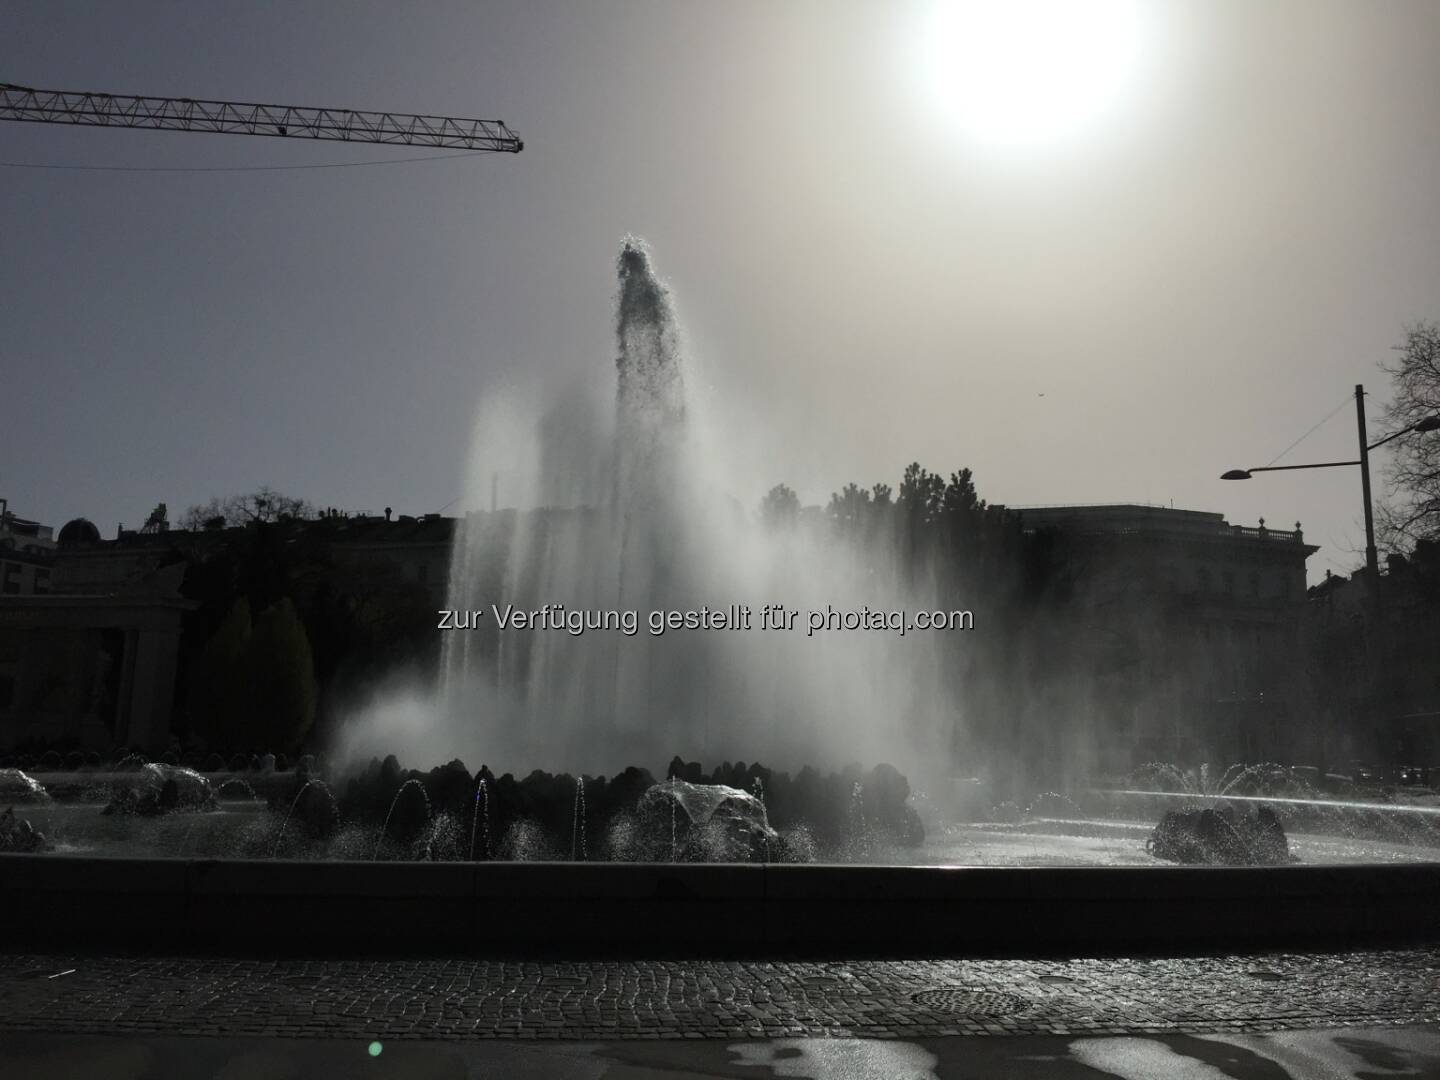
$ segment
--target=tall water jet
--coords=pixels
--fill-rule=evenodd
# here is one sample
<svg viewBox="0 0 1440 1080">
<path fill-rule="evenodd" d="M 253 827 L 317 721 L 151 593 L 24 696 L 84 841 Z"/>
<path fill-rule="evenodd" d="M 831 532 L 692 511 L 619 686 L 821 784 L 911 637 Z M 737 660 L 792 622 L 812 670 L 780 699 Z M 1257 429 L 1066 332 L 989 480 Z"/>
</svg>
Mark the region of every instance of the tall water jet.
<svg viewBox="0 0 1440 1080">
<path fill-rule="evenodd" d="M 665 678 L 665 670 L 682 668 L 686 643 L 651 640 L 637 625 L 630 633 L 613 624 L 580 637 L 563 629 L 518 633 L 498 628 L 486 604 L 499 601 L 523 609 L 558 603 L 573 613 L 633 612 L 640 616 L 688 593 L 685 580 L 698 561 L 683 549 L 688 516 L 679 504 L 692 478 L 686 468 L 686 383 L 678 323 L 673 303 L 642 241 L 626 238 L 617 261 L 615 391 L 610 447 L 592 446 L 584 452 L 612 463 L 608 480 L 594 487 L 584 508 L 539 507 L 528 513 L 469 514 L 458 538 L 452 566 L 450 605 L 455 610 L 486 610 L 485 626 L 445 641 L 443 677 L 448 708 L 463 711 L 471 707 L 504 717 L 500 741 L 510 738 L 513 757 L 526 758 L 543 748 L 551 764 L 594 765 L 582 751 L 617 737 L 628 753 L 645 753 L 658 717 L 672 731 L 685 725 L 694 704 L 693 690 Z M 552 460 L 556 426 L 543 416 L 537 424 L 538 500 L 565 486 L 555 474 L 574 462 Z"/>
<path fill-rule="evenodd" d="M 487 501 L 499 460 L 508 463 L 507 484 L 527 506 L 468 513 L 456 535 L 447 608 L 481 613 L 473 628 L 444 632 L 440 727 L 447 733 L 435 756 L 481 755 L 515 767 L 587 772 L 657 764 L 677 753 L 691 759 L 759 758 L 779 768 L 885 760 L 912 767 L 931 760 L 958 720 L 949 691 L 955 670 L 929 636 L 835 630 L 815 637 L 805 632 L 811 610 L 934 607 L 925 583 L 903 573 L 890 532 L 832 528 L 823 517 L 778 522 L 743 511 L 764 485 L 739 498 L 731 494 L 734 435 L 707 420 L 674 301 L 645 246 L 631 237 L 618 256 L 614 364 L 604 425 L 561 393 L 518 402 L 502 397 L 485 405 L 472 469 L 472 498 Z M 704 611 L 733 613 L 722 628 L 680 628 L 649 620 Z M 789 625 L 762 627 L 761 610 L 772 603 L 791 610 Z M 351 747 L 352 755 L 385 752 L 379 743 Z M 527 613 L 526 626 L 513 625 L 516 611 Z"/>
<path fill-rule="evenodd" d="M 617 459 L 614 500 L 626 514 L 662 503 L 677 491 L 678 468 L 686 414 L 685 381 L 676 314 L 667 288 L 657 279 L 649 252 L 640 240 L 627 236 L 618 259 L 619 293 L 617 303 Z"/>
</svg>

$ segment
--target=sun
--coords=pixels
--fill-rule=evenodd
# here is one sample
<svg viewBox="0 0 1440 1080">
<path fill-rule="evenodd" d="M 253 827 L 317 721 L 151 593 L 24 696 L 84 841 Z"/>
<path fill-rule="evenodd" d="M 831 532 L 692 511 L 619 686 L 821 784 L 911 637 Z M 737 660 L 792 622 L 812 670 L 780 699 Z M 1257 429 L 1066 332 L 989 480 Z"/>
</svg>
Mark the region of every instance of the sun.
<svg viewBox="0 0 1440 1080">
<path fill-rule="evenodd" d="M 1137 7 L 1135 0 L 940 0 L 931 15 L 924 34 L 925 78 L 936 103 L 973 135 L 990 141 L 1029 142 L 1068 134 L 1090 125 L 1113 104 L 1130 77 L 1136 49 Z"/>
</svg>

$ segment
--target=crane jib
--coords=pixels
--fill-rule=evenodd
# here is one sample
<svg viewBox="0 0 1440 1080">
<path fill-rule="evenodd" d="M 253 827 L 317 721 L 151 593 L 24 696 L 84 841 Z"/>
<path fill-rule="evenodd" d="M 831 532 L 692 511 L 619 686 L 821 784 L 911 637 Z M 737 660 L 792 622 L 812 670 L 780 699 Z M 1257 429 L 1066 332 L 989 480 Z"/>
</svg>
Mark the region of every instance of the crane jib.
<svg viewBox="0 0 1440 1080">
<path fill-rule="evenodd" d="M 36 89 L 0 83 L 0 120 L 257 135 L 513 153 L 523 150 L 521 137 L 501 121 L 373 111 L 121 95 Z"/>
</svg>

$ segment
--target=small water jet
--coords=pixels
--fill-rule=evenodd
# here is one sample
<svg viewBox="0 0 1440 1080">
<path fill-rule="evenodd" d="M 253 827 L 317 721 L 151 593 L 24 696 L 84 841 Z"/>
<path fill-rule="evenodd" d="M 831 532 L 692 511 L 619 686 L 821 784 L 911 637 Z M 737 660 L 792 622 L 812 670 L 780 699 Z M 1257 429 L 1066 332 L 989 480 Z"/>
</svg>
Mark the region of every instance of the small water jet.
<svg viewBox="0 0 1440 1080">
<path fill-rule="evenodd" d="M 272 851 L 272 857 L 277 856 L 287 827 L 303 796 L 312 788 L 319 790 L 325 797 L 329 812 L 326 816 L 329 820 L 328 827 L 322 826 L 318 831 L 332 829 L 338 814 L 335 809 L 336 801 L 333 793 L 325 782 L 317 778 L 310 778 L 302 784 L 290 804 L 289 808 L 276 837 Z M 305 818 L 315 826 L 313 813 L 308 813 Z"/>
<path fill-rule="evenodd" d="M 577 777 L 575 781 L 575 798 L 572 819 L 571 842 L 571 861 L 588 861 L 588 855 L 586 839 L 586 816 L 583 778 Z"/>
<path fill-rule="evenodd" d="M 765 808 L 765 789 L 763 779 L 757 775 L 752 786 L 752 792 L 763 812 Z M 772 854 L 772 848 L 768 835 L 765 841 L 764 861 L 770 862 Z"/>
<path fill-rule="evenodd" d="M 475 860 L 476 826 L 483 820 L 483 858 L 487 861 L 490 857 L 489 813 L 489 794 L 485 779 L 481 777 L 477 782 L 472 813 L 472 822 L 468 852 L 470 860 Z"/>
<path fill-rule="evenodd" d="M 424 785 L 417 779 L 412 778 L 406 780 L 399 788 L 391 802 L 372 854 L 372 859 L 378 859 L 381 847 L 387 836 L 391 819 L 400 800 L 406 789 L 413 786 L 420 792 L 425 810 L 425 822 L 429 821 L 433 815 L 429 796 Z"/>
<path fill-rule="evenodd" d="M 866 820 L 863 783 L 856 781 L 852 787 L 847 815 L 847 834 L 846 847 L 849 858 L 859 861 L 867 860 L 873 852 L 869 827 Z"/>
</svg>

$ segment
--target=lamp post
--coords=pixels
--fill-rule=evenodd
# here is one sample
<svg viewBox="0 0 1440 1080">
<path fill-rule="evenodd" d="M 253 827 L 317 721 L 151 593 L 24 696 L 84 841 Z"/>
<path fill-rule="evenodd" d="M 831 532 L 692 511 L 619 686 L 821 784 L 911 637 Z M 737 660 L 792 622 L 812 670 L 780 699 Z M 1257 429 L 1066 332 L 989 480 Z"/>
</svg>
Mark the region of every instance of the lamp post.
<svg viewBox="0 0 1440 1080">
<path fill-rule="evenodd" d="M 1255 472 L 1288 471 L 1322 468 L 1360 466 L 1366 537 L 1366 566 L 1372 581 L 1378 586 L 1378 552 L 1375 544 L 1369 463 L 1369 452 L 1405 434 L 1440 430 L 1440 415 L 1432 415 L 1372 443 L 1367 443 L 1363 384 L 1356 384 L 1355 391 L 1359 455 L 1357 460 L 1315 463 L 1303 465 L 1254 467 L 1246 469 L 1232 469 L 1221 475 L 1222 480 L 1249 480 Z"/>
<path fill-rule="evenodd" d="M 1371 583 L 1370 601 L 1378 606 L 1380 586 L 1377 549 L 1375 545 L 1369 460 L 1369 452 L 1405 434 L 1440 430 L 1440 415 L 1428 416 L 1373 443 L 1367 441 L 1363 385 L 1356 384 L 1355 394 L 1358 440 L 1358 459 L 1351 461 L 1324 462 L 1305 465 L 1271 466 L 1229 470 L 1220 479 L 1233 480 L 1250 479 L 1253 473 L 1260 472 L 1355 466 L 1360 466 L 1366 537 L 1366 565 Z M 1378 673 L 1373 673 L 1372 677 L 1378 684 Z"/>
</svg>

